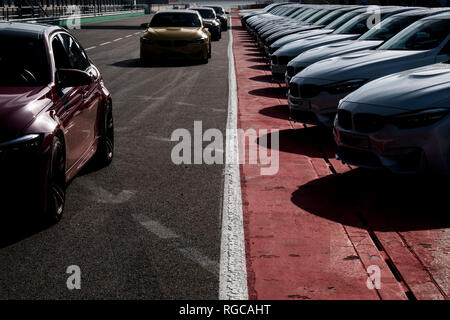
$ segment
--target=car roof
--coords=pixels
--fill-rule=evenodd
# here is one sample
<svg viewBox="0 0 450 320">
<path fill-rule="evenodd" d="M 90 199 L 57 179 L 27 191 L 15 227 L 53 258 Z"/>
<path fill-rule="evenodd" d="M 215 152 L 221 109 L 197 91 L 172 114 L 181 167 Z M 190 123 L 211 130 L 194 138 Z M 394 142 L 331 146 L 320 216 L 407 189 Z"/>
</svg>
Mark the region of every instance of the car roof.
<svg viewBox="0 0 450 320">
<path fill-rule="evenodd" d="M 17 37 L 21 36 L 31 38 L 38 39 L 42 39 L 45 35 L 50 33 L 56 30 L 65 30 L 58 26 L 43 24 L 28 23 L 10 22 L 0 22 L 0 34 L 5 35 L 9 35 Z"/>
<path fill-rule="evenodd" d="M 182 13 L 197 14 L 197 12 L 191 9 L 174 9 L 172 10 L 161 10 L 157 12 L 157 14 L 162 13 Z"/>
<path fill-rule="evenodd" d="M 450 12 L 443 12 L 445 13 L 436 14 L 429 17 L 423 19 L 433 20 L 431 19 L 450 19 Z"/>
<path fill-rule="evenodd" d="M 450 8 L 421 8 L 413 10 L 399 13 L 394 16 L 409 16 L 424 15 L 422 14 L 428 15 L 432 15 L 434 16 L 441 13 L 446 13 L 444 12 L 450 11 Z"/>
<path fill-rule="evenodd" d="M 201 10 L 207 9 L 205 10 L 210 10 L 214 11 L 214 9 L 210 7 L 195 7 L 190 10 L 192 10 L 203 9 Z"/>
</svg>

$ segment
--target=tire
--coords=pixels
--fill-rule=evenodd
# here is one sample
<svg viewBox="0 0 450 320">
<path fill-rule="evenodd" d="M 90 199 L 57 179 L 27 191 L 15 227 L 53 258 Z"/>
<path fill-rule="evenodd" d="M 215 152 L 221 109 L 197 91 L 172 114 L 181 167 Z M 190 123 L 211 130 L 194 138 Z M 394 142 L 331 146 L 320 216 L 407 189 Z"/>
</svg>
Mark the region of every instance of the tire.
<svg viewBox="0 0 450 320">
<path fill-rule="evenodd" d="M 94 156 L 94 161 L 97 167 L 102 168 L 108 166 L 112 162 L 114 155 L 114 123 L 113 119 L 112 104 L 109 100 L 100 121 L 99 126 L 100 130 L 101 130 L 96 153 Z"/>
<path fill-rule="evenodd" d="M 211 43 L 209 43 L 208 49 L 208 53 L 207 57 L 210 58 L 212 57 L 212 50 Z"/>
<path fill-rule="evenodd" d="M 65 163 L 65 149 L 63 143 L 59 137 L 54 137 L 50 160 L 50 165 L 47 186 L 47 203 L 44 214 L 46 222 L 53 224 L 58 222 L 63 216 L 65 204 L 66 186 Z"/>
</svg>

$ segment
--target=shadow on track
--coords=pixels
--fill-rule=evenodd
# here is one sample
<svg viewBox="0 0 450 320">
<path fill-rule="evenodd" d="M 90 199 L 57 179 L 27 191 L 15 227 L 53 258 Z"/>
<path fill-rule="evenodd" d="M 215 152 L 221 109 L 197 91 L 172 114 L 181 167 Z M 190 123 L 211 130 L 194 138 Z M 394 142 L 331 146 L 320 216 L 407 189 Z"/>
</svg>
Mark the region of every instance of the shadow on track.
<svg viewBox="0 0 450 320">
<path fill-rule="evenodd" d="M 279 137 L 279 146 L 278 150 L 282 152 L 292 153 L 306 156 L 314 158 L 322 158 L 324 155 L 328 157 L 334 157 L 335 152 L 334 149 L 334 142 L 332 132 L 328 128 L 317 126 L 298 129 L 287 129 L 278 131 Z M 266 148 L 274 149 L 270 146 L 271 139 L 271 132 L 266 135 L 268 139 L 260 139 L 265 136 L 261 136 L 257 141 L 258 144 Z M 263 145 L 262 141 L 266 141 L 267 145 Z"/>
<path fill-rule="evenodd" d="M 249 79 L 254 81 L 270 83 L 272 82 L 272 78 L 271 75 L 258 75 L 260 76 L 256 76 L 249 78 Z"/>
<path fill-rule="evenodd" d="M 100 30 L 140 30 L 144 31 L 146 29 L 141 26 L 136 26 L 116 25 L 83 25 L 82 24 L 81 29 Z"/>
<path fill-rule="evenodd" d="M 114 66 L 124 68 L 148 68 L 171 67 L 178 67 L 195 66 L 203 63 L 197 61 L 175 60 L 160 61 L 148 62 L 144 62 L 138 58 L 134 59 L 129 59 L 116 62 L 111 65 Z"/>
<path fill-rule="evenodd" d="M 288 105 L 275 105 L 277 106 L 267 107 L 257 111 L 261 114 L 265 116 L 284 120 L 289 120 L 289 109 Z"/>
<path fill-rule="evenodd" d="M 450 227 L 450 206 L 447 198 L 448 190 L 445 186 L 444 178 L 430 177 L 393 175 L 380 169 L 375 171 L 356 169 L 342 174 L 323 177 L 301 186 L 293 193 L 291 199 L 294 204 L 312 214 L 349 226 L 361 227 L 361 216 L 366 221 L 373 231 L 396 231 L 400 232 L 418 230 L 430 230 Z"/>
<path fill-rule="evenodd" d="M 281 99 L 285 98 L 285 96 L 286 88 L 282 87 L 267 87 L 263 88 L 256 89 L 249 91 L 249 94 L 256 96 L 266 97 L 271 98 L 276 98 Z"/>
</svg>

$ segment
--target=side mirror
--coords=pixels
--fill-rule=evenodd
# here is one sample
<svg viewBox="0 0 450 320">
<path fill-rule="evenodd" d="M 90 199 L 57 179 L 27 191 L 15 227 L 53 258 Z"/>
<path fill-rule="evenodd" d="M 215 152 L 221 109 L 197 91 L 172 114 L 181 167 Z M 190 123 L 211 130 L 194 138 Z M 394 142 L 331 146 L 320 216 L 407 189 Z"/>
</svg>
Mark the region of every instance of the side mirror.
<svg viewBox="0 0 450 320">
<path fill-rule="evenodd" d="M 140 26 L 140 27 L 145 28 L 149 28 L 149 23 L 142 23 Z"/>
<path fill-rule="evenodd" d="M 86 72 L 74 69 L 60 69 L 56 71 L 56 85 L 61 88 L 74 87 L 85 86 L 91 84 L 93 81 L 92 77 Z"/>
</svg>

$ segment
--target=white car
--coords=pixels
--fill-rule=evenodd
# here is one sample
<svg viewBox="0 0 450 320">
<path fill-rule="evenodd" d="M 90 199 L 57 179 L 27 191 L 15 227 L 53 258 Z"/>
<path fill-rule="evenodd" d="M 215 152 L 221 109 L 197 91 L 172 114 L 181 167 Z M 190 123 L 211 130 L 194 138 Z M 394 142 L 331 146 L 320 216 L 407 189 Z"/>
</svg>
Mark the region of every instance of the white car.
<svg viewBox="0 0 450 320">
<path fill-rule="evenodd" d="M 280 48 L 271 55 L 272 77 L 274 81 L 284 82 L 287 65 L 291 60 L 300 54 L 314 48 L 329 44 L 336 43 L 348 40 L 352 40 L 356 39 L 372 27 L 369 22 L 373 15 L 373 13 L 366 12 L 355 17 L 330 34 L 325 36 L 321 35 L 306 38 L 306 39 L 295 41 Z M 382 20 L 394 14 L 410 10 L 413 8 L 398 7 L 400 8 L 381 8 L 380 11 Z"/>
<path fill-rule="evenodd" d="M 441 63 L 390 75 L 371 82 L 357 90 L 341 101 L 334 124 L 334 135 L 338 147 L 337 158 L 346 163 L 368 168 L 386 168 L 395 173 L 413 173 L 426 172 L 434 174 L 450 175 L 450 64 Z"/>
<path fill-rule="evenodd" d="M 450 8 L 439 8 L 435 9 L 420 9 L 401 13 L 390 17 L 380 22 L 380 25 L 369 30 L 356 40 L 350 40 L 323 46 L 309 50 L 299 55 L 288 63 L 286 74 L 286 83 L 288 84 L 291 78 L 299 72 L 314 63 L 326 59 L 365 50 L 375 49 L 404 29 L 416 21 L 428 16 L 445 12 L 450 10 Z"/>
<path fill-rule="evenodd" d="M 343 25 L 352 19 L 356 16 L 367 11 L 367 8 L 360 8 L 346 13 L 341 16 L 322 28 L 318 29 L 309 30 L 296 32 L 296 33 L 285 36 L 275 41 L 269 45 L 266 44 L 267 48 L 264 49 L 268 54 L 272 54 L 279 49 L 284 46 L 295 41 L 318 35 L 324 35 L 332 33 L 336 29 Z"/>
<path fill-rule="evenodd" d="M 289 90 L 288 97 L 290 113 L 290 118 L 294 121 L 306 123 L 322 124 L 331 127 L 340 100 L 369 81 L 394 73 L 432 64 L 450 60 L 450 13 L 444 13 L 419 20 L 402 31 L 385 43 L 378 50 L 369 50 L 323 60 L 313 64 L 302 71 L 292 78 L 289 84 Z"/>
</svg>

